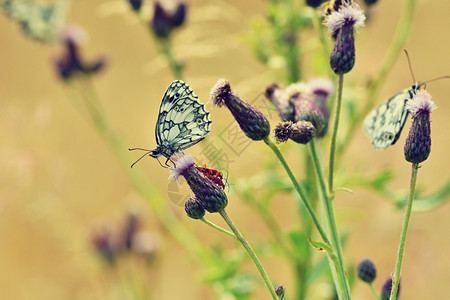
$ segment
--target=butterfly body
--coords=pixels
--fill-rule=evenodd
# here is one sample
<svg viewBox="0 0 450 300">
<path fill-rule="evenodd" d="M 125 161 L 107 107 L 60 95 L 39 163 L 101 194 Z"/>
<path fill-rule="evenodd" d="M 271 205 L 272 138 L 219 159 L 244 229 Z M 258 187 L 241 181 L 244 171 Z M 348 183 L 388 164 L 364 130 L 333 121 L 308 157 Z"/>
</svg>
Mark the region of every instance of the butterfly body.
<svg viewBox="0 0 450 300">
<path fill-rule="evenodd" d="M 406 121 L 409 111 L 405 109 L 405 105 L 408 100 L 412 99 L 421 86 L 421 82 L 416 82 L 410 87 L 399 92 L 381 104 L 369 113 L 364 122 L 364 130 L 371 141 L 375 149 L 380 150 L 386 149 L 389 146 L 395 144 L 399 138 Z"/>
<path fill-rule="evenodd" d="M 200 103 L 197 97 L 193 91 L 187 84 L 180 80 L 175 80 L 168 87 L 164 95 L 160 106 L 159 113 L 155 129 L 155 134 L 157 143 L 157 147 L 148 154 L 155 158 L 163 156 L 169 160 L 172 155 L 177 152 L 189 148 L 204 139 L 209 132 L 211 121 L 209 117 L 209 112 L 205 110 L 204 104 Z"/>
</svg>

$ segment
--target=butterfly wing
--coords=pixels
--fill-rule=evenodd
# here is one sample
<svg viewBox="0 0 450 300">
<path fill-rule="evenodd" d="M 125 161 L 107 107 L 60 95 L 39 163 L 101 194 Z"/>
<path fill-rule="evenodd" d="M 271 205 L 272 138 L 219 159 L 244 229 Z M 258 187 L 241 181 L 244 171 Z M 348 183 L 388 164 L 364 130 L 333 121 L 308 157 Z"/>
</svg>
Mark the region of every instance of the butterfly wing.
<svg viewBox="0 0 450 300">
<path fill-rule="evenodd" d="M 405 109 L 406 102 L 412 98 L 420 87 L 420 83 L 415 83 L 414 85 L 401 91 L 380 105 L 368 114 L 364 122 L 364 128 L 367 135 L 372 142 L 375 149 L 380 150 L 386 149 L 389 146 L 395 144 L 399 138 L 406 121 L 409 111 Z"/>
<path fill-rule="evenodd" d="M 161 154 L 169 158 L 174 152 L 186 149 L 204 139 L 210 130 L 211 121 L 209 118 L 209 112 L 205 110 L 204 104 L 200 103 L 193 90 L 184 82 L 180 80 L 176 80 L 170 84 L 163 97 L 160 108 L 157 123 L 155 129 L 155 134 L 158 146 L 164 150 Z"/>
</svg>

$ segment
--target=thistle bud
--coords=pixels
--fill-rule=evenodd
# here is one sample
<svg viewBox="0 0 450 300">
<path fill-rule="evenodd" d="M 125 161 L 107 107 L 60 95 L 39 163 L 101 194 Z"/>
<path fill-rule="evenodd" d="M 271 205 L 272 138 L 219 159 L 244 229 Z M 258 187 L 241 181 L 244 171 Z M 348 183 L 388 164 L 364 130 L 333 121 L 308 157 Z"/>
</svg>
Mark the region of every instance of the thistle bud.
<svg viewBox="0 0 450 300">
<path fill-rule="evenodd" d="M 325 0 L 306 0 L 306 5 L 307 5 L 311 7 L 316 8 L 320 6 Z"/>
<path fill-rule="evenodd" d="M 112 236 L 111 231 L 106 228 L 97 228 L 92 234 L 91 238 L 91 242 L 95 249 L 102 258 L 110 265 L 114 265 L 116 257 L 116 249 L 113 245 L 112 240 Z"/>
<path fill-rule="evenodd" d="M 270 124 L 266 117 L 259 111 L 249 104 L 245 102 L 238 96 L 232 92 L 229 82 L 224 79 L 220 79 L 213 88 L 210 93 L 210 102 L 220 107 L 224 105 L 228 108 L 244 133 L 251 139 L 256 141 L 265 139 L 270 133 Z"/>
<path fill-rule="evenodd" d="M 357 269 L 357 274 L 360 279 L 365 282 L 370 283 L 376 278 L 376 268 L 372 261 L 370 259 L 366 258 L 367 259 L 364 259 L 358 264 Z"/>
<path fill-rule="evenodd" d="M 194 198 L 192 197 L 191 197 L 186 200 L 185 205 L 185 210 L 188 216 L 189 217 L 193 219 L 201 219 L 205 214 L 205 209 L 201 204 L 201 203 Z"/>
<path fill-rule="evenodd" d="M 364 3 L 368 6 L 370 6 L 376 3 L 378 0 L 364 0 Z"/>
<path fill-rule="evenodd" d="M 304 144 L 308 143 L 315 135 L 316 130 L 312 123 L 308 121 L 299 121 L 295 123 L 294 123 L 292 127 L 292 133 L 290 137 L 290 139 L 297 143 Z"/>
<path fill-rule="evenodd" d="M 275 139 L 277 143 L 280 143 L 285 142 L 291 137 L 293 129 L 292 128 L 293 122 L 291 121 L 283 121 L 285 122 L 281 122 L 275 127 L 274 132 Z"/>
<path fill-rule="evenodd" d="M 322 132 L 325 127 L 325 119 L 322 113 L 318 107 L 309 96 L 307 97 L 302 97 L 298 98 L 294 104 L 295 112 L 295 121 L 307 121 L 311 122 L 314 127 L 316 131 L 316 134 L 322 136 Z"/>
<path fill-rule="evenodd" d="M 142 4 L 142 0 L 128 0 L 129 3 L 131 7 L 135 12 L 139 12 L 141 8 Z"/>
<path fill-rule="evenodd" d="M 324 127 L 322 131 L 316 137 L 321 137 L 325 135 L 327 131 L 328 127 L 329 119 L 329 111 L 327 101 L 329 97 L 334 91 L 334 86 L 331 80 L 324 78 L 319 78 L 308 81 L 308 85 L 313 95 L 313 101 L 318 107 L 322 114 L 324 118 Z"/>
<path fill-rule="evenodd" d="M 328 8 L 325 16 L 324 23 L 328 28 L 333 38 L 336 40 L 330 57 L 330 65 L 334 72 L 339 75 L 347 73 L 353 68 L 355 61 L 354 29 L 364 25 L 365 17 L 362 11 L 357 4 L 351 1 L 343 1 L 345 2 L 332 10 Z"/>
<path fill-rule="evenodd" d="M 294 107 L 288 96 L 285 95 L 285 92 L 278 83 L 273 83 L 266 87 L 265 94 L 266 98 L 270 100 L 277 110 L 280 116 L 283 121 L 294 121 Z"/>
<path fill-rule="evenodd" d="M 431 95 L 423 90 L 417 92 L 415 96 L 406 103 L 406 108 L 411 112 L 412 118 L 412 124 L 405 143 L 404 152 L 405 159 L 409 162 L 414 163 L 421 163 L 427 159 L 431 150 L 431 139 L 430 135 L 431 131 L 430 126 L 430 114 L 437 107 L 431 99 Z"/>
<path fill-rule="evenodd" d="M 393 284 L 392 277 L 392 273 L 386 280 L 381 290 L 381 294 L 380 296 L 381 300 L 389 300 L 392 289 L 392 282 Z M 398 287 L 397 292 L 396 299 L 398 299 L 400 291 L 400 281 Z"/>
<path fill-rule="evenodd" d="M 285 287 L 282 285 L 280 285 L 276 287 L 275 292 L 279 299 L 283 299 L 285 294 Z"/>
<path fill-rule="evenodd" d="M 168 39 L 170 35 L 174 28 L 181 26 L 184 22 L 187 8 L 184 2 L 178 4 L 174 13 L 172 13 L 165 9 L 162 4 L 158 0 L 154 4 L 154 12 L 153 17 L 151 23 L 151 27 L 156 37 L 162 39 Z"/>
<path fill-rule="evenodd" d="M 133 244 L 134 238 L 138 229 L 140 220 L 139 219 L 136 213 L 130 213 L 127 217 L 125 224 L 123 228 L 122 241 L 122 245 L 120 246 L 128 250 L 131 249 Z"/>
<path fill-rule="evenodd" d="M 196 200 L 210 213 L 218 212 L 224 209 L 228 203 L 227 197 L 223 189 L 221 188 L 211 180 L 205 176 L 196 168 L 191 155 L 181 155 L 173 158 L 175 165 L 171 170 L 171 178 L 177 180 L 180 176 L 184 177 L 195 196 Z"/>
</svg>

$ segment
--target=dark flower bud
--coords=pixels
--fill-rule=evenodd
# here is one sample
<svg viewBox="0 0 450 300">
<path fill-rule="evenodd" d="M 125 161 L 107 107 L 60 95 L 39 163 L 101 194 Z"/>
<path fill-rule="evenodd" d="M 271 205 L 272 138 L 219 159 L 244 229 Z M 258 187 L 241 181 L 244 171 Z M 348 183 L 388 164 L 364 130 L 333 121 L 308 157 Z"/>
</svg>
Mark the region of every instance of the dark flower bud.
<svg viewBox="0 0 450 300">
<path fill-rule="evenodd" d="M 412 117 L 412 124 L 405 143 L 404 152 L 405 159 L 409 162 L 414 163 L 421 163 L 427 159 L 431 151 L 431 139 L 430 135 L 431 131 L 430 124 L 430 114 L 436 107 L 434 103 L 431 99 L 431 95 L 425 91 L 422 90 L 417 92 L 413 98 L 407 102 L 406 107 L 411 113 Z"/>
<path fill-rule="evenodd" d="M 336 40 L 330 57 L 330 64 L 333 70 L 337 74 L 344 74 L 349 72 L 353 68 L 355 61 L 354 29 L 364 25 L 365 16 L 357 4 L 352 2 L 350 3 L 346 2 L 332 10 L 327 11 L 324 22 L 328 28 L 332 36 Z"/>
<path fill-rule="evenodd" d="M 186 200 L 185 205 L 185 210 L 188 216 L 189 217 L 193 219 L 202 219 L 205 214 L 205 209 L 199 201 L 192 197 L 191 197 Z"/>
<path fill-rule="evenodd" d="M 128 0 L 129 3 L 134 11 L 139 12 L 141 8 L 142 4 L 142 0 Z"/>
<path fill-rule="evenodd" d="M 175 165 L 171 171 L 171 177 L 175 180 L 182 176 L 184 177 L 195 196 L 196 200 L 210 213 L 218 212 L 224 209 L 228 205 L 228 200 L 224 190 L 198 170 L 193 161 L 192 155 L 182 155 L 173 158 Z"/>
<path fill-rule="evenodd" d="M 174 28 L 181 26 L 184 22 L 186 14 L 186 5 L 184 2 L 178 4 L 174 13 L 167 11 L 159 1 L 155 1 L 154 6 L 154 12 L 151 24 L 151 27 L 156 37 L 163 39 L 167 39 Z"/>
<path fill-rule="evenodd" d="M 213 104 L 220 107 L 224 105 L 228 108 L 244 133 L 251 139 L 256 141 L 265 139 L 270 133 L 270 124 L 266 117 L 259 111 L 249 104 L 245 102 L 238 96 L 232 92 L 229 82 L 224 79 L 220 79 L 212 89 L 210 95 L 210 99 Z"/>
<path fill-rule="evenodd" d="M 128 250 L 132 248 L 135 235 L 138 229 L 139 223 L 139 219 L 137 215 L 133 213 L 130 213 L 127 217 L 125 224 L 123 228 L 122 248 L 126 249 Z"/>
<path fill-rule="evenodd" d="M 381 300 L 389 300 L 392 289 L 392 282 L 393 284 L 392 277 L 392 273 L 386 280 L 381 290 L 381 294 L 380 296 Z M 398 287 L 397 292 L 396 299 L 398 299 L 400 291 L 400 281 Z"/>
<path fill-rule="evenodd" d="M 357 274 L 360 279 L 365 282 L 370 283 L 376 278 L 376 268 L 372 261 L 370 259 L 366 258 L 359 263 L 357 267 Z"/>
<path fill-rule="evenodd" d="M 325 0 L 306 0 L 306 5 L 307 5 L 311 7 L 316 8 L 320 6 Z"/>
<path fill-rule="evenodd" d="M 115 262 L 116 250 L 112 243 L 112 237 L 111 233 L 108 229 L 104 228 L 97 228 L 93 233 L 91 238 L 91 242 L 95 249 L 98 253 L 108 264 L 113 265 Z"/>
<path fill-rule="evenodd" d="M 276 108 L 280 116 L 283 121 L 294 121 L 294 107 L 292 102 L 290 101 L 289 96 L 287 96 L 285 92 L 278 83 L 273 83 L 266 87 L 265 94 L 266 98 L 270 100 Z"/>
<path fill-rule="evenodd" d="M 325 135 L 327 131 L 328 127 L 329 119 L 329 111 L 327 102 L 329 97 L 334 91 L 334 86 L 331 80 L 324 78 L 318 78 L 308 81 L 308 85 L 313 95 L 313 101 L 318 107 L 322 114 L 324 118 L 324 128 L 317 137 L 321 137 Z"/>
<path fill-rule="evenodd" d="M 295 114 L 295 121 L 307 121 L 311 122 L 315 129 L 317 135 L 321 135 L 325 127 L 325 119 L 322 113 L 318 107 L 309 96 L 301 96 L 294 102 Z"/>
<path fill-rule="evenodd" d="M 280 143 L 285 142 L 291 137 L 293 129 L 292 128 L 293 122 L 291 121 L 283 121 L 285 122 L 281 122 L 275 127 L 274 132 L 275 139 L 277 143 Z"/>
<path fill-rule="evenodd" d="M 285 287 L 282 285 L 280 285 L 276 287 L 275 291 L 276 295 L 280 298 L 278 299 L 283 299 L 285 294 Z"/>
<path fill-rule="evenodd" d="M 364 0 L 364 3 L 368 6 L 370 6 L 376 3 L 378 0 Z"/>
<path fill-rule="evenodd" d="M 292 133 L 290 137 L 291 140 L 298 143 L 305 144 L 309 142 L 315 135 L 316 130 L 312 123 L 308 121 L 298 121 L 292 125 Z"/>
</svg>

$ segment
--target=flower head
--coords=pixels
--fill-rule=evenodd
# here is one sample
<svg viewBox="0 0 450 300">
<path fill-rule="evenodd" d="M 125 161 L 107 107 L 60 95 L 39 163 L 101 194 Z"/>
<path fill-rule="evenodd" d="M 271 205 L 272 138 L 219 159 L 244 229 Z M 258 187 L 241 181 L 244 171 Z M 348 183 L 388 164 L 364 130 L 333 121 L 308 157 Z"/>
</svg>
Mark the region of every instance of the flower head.
<svg viewBox="0 0 450 300">
<path fill-rule="evenodd" d="M 316 135 L 322 136 L 322 133 L 325 127 L 325 120 L 324 116 L 316 104 L 312 99 L 311 96 L 303 97 L 300 96 L 294 103 L 295 107 L 295 121 L 307 121 L 311 122 L 314 127 L 316 131 Z"/>
<path fill-rule="evenodd" d="M 349 72 L 353 68 L 355 61 L 354 29 L 364 25 L 365 17 L 362 11 L 357 4 L 349 0 L 347 0 L 338 6 L 331 9 L 329 7 L 325 14 L 324 24 L 327 26 L 332 36 L 336 40 L 330 57 L 330 64 L 333 70 L 337 74 L 344 74 Z"/>
<path fill-rule="evenodd" d="M 270 100 L 276 108 L 280 116 L 283 121 L 294 121 L 294 106 L 292 102 L 285 92 L 278 83 L 273 83 L 266 87 L 265 94 L 266 98 Z"/>
<path fill-rule="evenodd" d="M 316 130 L 312 123 L 308 121 L 303 121 L 303 120 L 297 122 L 293 124 L 292 129 L 292 133 L 290 137 L 291 140 L 298 143 L 305 144 L 309 142 L 315 136 Z"/>
<path fill-rule="evenodd" d="M 268 136 L 270 132 L 270 124 L 266 117 L 259 111 L 249 104 L 243 101 L 238 95 L 233 93 L 230 85 L 228 81 L 224 79 L 220 79 L 212 89 L 210 93 L 210 102 L 220 107 L 224 105 L 228 108 L 244 133 L 253 140 L 262 140 Z"/>
<path fill-rule="evenodd" d="M 173 158 L 175 166 L 171 170 L 171 178 L 177 180 L 181 175 L 185 178 L 189 186 L 194 194 L 197 201 L 210 213 L 222 211 L 227 206 L 228 200 L 224 190 L 206 176 L 196 168 L 191 155 L 181 155 Z"/>
<path fill-rule="evenodd" d="M 431 141 L 430 114 L 437 107 L 431 99 L 431 95 L 424 90 L 422 90 L 417 92 L 415 96 L 406 103 L 406 107 L 411 113 L 413 119 L 412 124 L 405 143 L 404 152 L 405 158 L 408 162 L 417 163 L 421 163 L 427 159 L 431 151 Z"/>
<path fill-rule="evenodd" d="M 316 8 L 320 6 L 325 0 L 306 0 L 306 4 L 311 7 Z"/>
<path fill-rule="evenodd" d="M 128 0 L 129 3 L 131 7 L 134 11 L 139 12 L 141 8 L 142 4 L 142 0 Z"/>
<path fill-rule="evenodd" d="M 185 211 L 190 218 L 195 219 L 202 219 L 205 214 L 205 209 L 199 201 L 192 197 L 191 197 L 186 200 L 185 205 Z"/>
<path fill-rule="evenodd" d="M 178 4 L 174 12 L 169 11 L 158 1 L 154 1 L 154 12 L 151 24 L 151 27 L 154 33 L 157 38 L 165 39 L 169 38 L 170 35 L 174 28 L 181 26 L 184 22 L 186 16 L 186 12 L 187 8 L 186 3 L 182 2 Z"/>
<path fill-rule="evenodd" d="M 392 277 L 392 273 L 386 280 L 382 288 L 380 298 L 383 300 L 389 300 L 392 289 L 392 282 L 393 284 Z M 398 299 L 400 291 L 400 281 L 398 287 L 397 292 L 396 299 Z"/>
<path fill-rule="evenodd" d="M 357 274 L 360 279 L 365 282 L 370 283 L 376 278 L 376 268 L 372 261 L 370 259 L 366 258 L 366 259 L 361 260 L 357 267 Z"/>
<path fill-rule="evenodd" d="M 75 74 L 79 73 L 86 74 L 91 74 L 96 73 L 102 69 L 105 65 L 105 58 L 99 58 L 91 63 L 87 63 L 82 60 L 80 53 L 80 46 L 85 38 L 84 33 L 79 28 L 73 27 L 67 27 L 62 36 L 62 40 L 65 51 L 55 62 L 59 75 L 64 79 L 68 79 L 72 78 Z"/>
</svg>

